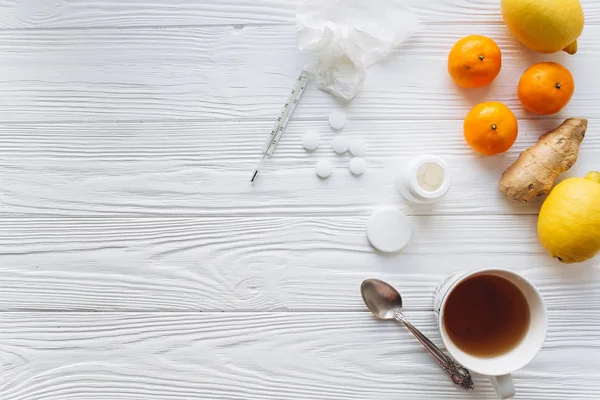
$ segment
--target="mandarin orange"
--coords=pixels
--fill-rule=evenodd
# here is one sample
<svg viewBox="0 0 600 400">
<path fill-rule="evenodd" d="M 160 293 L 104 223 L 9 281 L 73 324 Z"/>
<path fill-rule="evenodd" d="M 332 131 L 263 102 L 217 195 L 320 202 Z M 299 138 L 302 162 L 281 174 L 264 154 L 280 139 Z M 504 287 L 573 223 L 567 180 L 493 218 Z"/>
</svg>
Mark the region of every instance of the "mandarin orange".
<svg viewBox="0 0 600 400">
<path fill-rule="evenodd" d="M 516 140 L 518 133 L 518 124 L 517 119 L 513 113 L 505 104 L 497 102 L 487 102 L 475 106 L 469 113 L 465 119 L 464 124 L 464 136 L 466 141 L 473 149 L 482 154 L 490 156 L 505 152 L 513 145 Z"/>
<path fill-rule="evenodd" d="M 570 101 L 574 93 L 575 85 L 573 77 L 569 70 L 560 64 L 553 62 L 542 62 L 534 65 L 527 69 L 520 79 L 518 87 L 518 96 L 521 102 L 526 109 L 534 113 L 542 115 L 547 115 L 556 113 L 563 109 Z"/>
<path fill-rule="evenodd" d="M 491 38 L 477 35 L 472 35 L 459 40 L 454 46 L 451 51 L 448 58 L 448 70 L 450 75 L 459 86 L 466 88 L 476 88 L 488 85 L 497 77 L 500 72 L 502 65 L 502 59 L 501 50 Z"/>
</svg>

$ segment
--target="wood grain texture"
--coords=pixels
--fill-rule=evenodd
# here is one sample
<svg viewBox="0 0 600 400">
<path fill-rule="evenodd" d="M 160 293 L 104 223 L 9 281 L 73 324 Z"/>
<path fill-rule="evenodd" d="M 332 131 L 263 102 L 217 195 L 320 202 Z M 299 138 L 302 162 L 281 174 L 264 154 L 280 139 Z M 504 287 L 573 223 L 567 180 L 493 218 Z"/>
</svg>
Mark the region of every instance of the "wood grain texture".
<svg viewBox="0 0 600 400">
<path fill-rule="evenodd" d="M 270 122 L 275 118 L 299 71 L 308 60 L 297 49 L 294 26 L 253 26 L 239 30 L 231 27 L 209 28 L 159 29 L 144 28 L 132 30 L 115 29 L 95 30 L 34 30 L 0 32 L 0 67 L 3 72 L 0 82 L 0 118 L 5 122 L 28 121 L 141 121 L 167 119 L 190 120 L 235 120 L 251 118 Z M 600 53 L 596 38 L 600 33 L 600 26 L 588 25 L 580 42 L 581 51 L 577 56 L 532 54 L 523 49 L 502 25 L 465 25 L 430 25 L 383 63 L 371 68 L 363 91 L 347 108 L 350 120 L 414 119 L 425 120 L 463 119 L 472 106 L 484 100 L 504 101 L 521 118 L 532 118 L 519 104 L 516 93 L 519 76 L 533 61 L 558 59 L 573 71 L 577 84 L 575 97 L 559 117 L 580 115 L 589 118 L 600 118 L 600 111 L 595 100 L 600 85 L 595 62 Z M 496 38 L 504 53 L 504 71 L 491 87 L 474 91 L 460 91 L 447 75 L 447 53 L 457 38 L 475 32 Z M 331 112 L 339 107 L 331 96 L 311 86 L 294 115 L 299 120 L 324 121 Z"/>
<path fill-rule="evenodd" d="M 600 55 L 600 2 L 583 0 L 587 24 L 577 57 L 533 55 L 517 44 L 501 23 L 497 0 L 407 0 L 425 24 L 423 30 L 387 60 L 371 69 L 362 94 L 345 108 L 350 119 L 344 134 L 369 140 L 368 174 L 357 180 L 346 172 L 347 157 L 335 158 L 328 148 L 332 137 L 325 119 L 341 105 L 311 85 L 280 147 L 255 186 L 247 183 L 261 144 L 294 79 L 308 58 L 297 50 L 294 25 L 295 0 L 249 0 L 0 0 L 0 261 L 0 400 L 218 400 L 441 399 L 493 399 L 491 388 L 484 378 L 476 377 L 477 391 L 468 393 L 455 389 L 410 334 L 393 325 L 377 322 L 365 311 L 357 288 L 367 276 L 387 279 L 402 291 L 409 318 L 438 344 L 439 340 L 431 307 L 432 292 L 444 277 L 457 271 L 483 266 L 516 269 L 539 286 L 550 310 L 549 336 L 542 354 L 515 377 L 520 399 L 599 399 L 600 259 L 568 268 L 553 261 L 538 244 L 535 233 L 537 205 L 513 206 L 495 188 L 500 172 L 543 132 L 555 126 L 563 117 L 579 115 L 592 119 L 579 161 L 568 177 L 597 167 L 600 151 L 597 60 Z M 540 119 L 524 112 L 515 97 L 516 80 L 527 66 L 542 59 L 562 62 L 573 71 L 578 85 L 575 97 L 563 114 Z M 460 123 L 471 106 L 486 99 L 507 102 L 521 119 L 521 134 L 514 148 L 504 156 L 483 159 L 474 155 L 463 143 Z M 457 38 L 474 32 L 496 38 L 504 53 L 504 72 L 489 89 L 465 92 L 457 90 L 446 75 L 446 53 Z M 423 152 L 441 154 L 451 163 L 455 177 L 453 190 L 437 207 L 409 206 L 398 195 L 392 179 L 409 157 Z M 415 238 L 403 254 L 385 255 L 374 252 L 365 239 L 364 224 L 372 209 L 382 205 L 401 207 L 410 215 Z M 315 179 L 311 166 L 321 157 L 335 160 L 336 173 L 328 182 Z M 300 148 L 300 137 L 310 129 L 322 133 L 323 147 L 311 155 Z"/>
<path fill-rule="evenodd" d="M 448 214 L 538 214 L 539 204 L 522 205 L 509 202 L 498 190 L 497 183 L 502 172 L 515 161 L 519 153 L 536 142 L 540 134 L 557 126 L 560 119 L 522 120 L 519 139 L 509 153 L 491 158 L 477 156 L 464 142 L 461 121 L 432 121 L 425 123 L 413 120 L 349 121 L 343 135 L 365 139 L 368 144 L 367 161 L 369 169 L 364 177 L 354 178 L 347 169 L 350 155 L 336 156 L 331 149 L 333 134 L 325 121 L 293 121 L 274 155 L 267 163 L 262 176 L 252 186 L 249 180 L 259 156 L 264 139 L 271 125 L 271 121 L 185 122 L 172 121 L 149 123 L 30 123 L 0 124 L 0 186 L 1 215 L 33 215 L 108 216 L 113 215 L 170 216 L 251 215 L 367 215 L 377 206 L 387 205 L 400 207 L 412 215 Z M 420 153 L 434 153 L 446 158 L 451 165 L 454 178 L 453 187 L 444 200 L 434 207 L 405 204 L 395 187 L 394 178 L 409 159 Z M 600 158 L 600 120 L 592 120 L 578 162 L 571 171 L 560 177 L 579 176 L 600 167 L 596 161 Z M 335 166 L 334 175 L 327 181 L 316 179 L 313 167 L 321 159 L 331 160 Z M 302 136 L 310 130 L 321 134 L 321 147 L 314 153 L 306 152 L 301 144 Z"/>
<path fill-rule="evenodd" d="M 0 310 L 33 310 L 37 309 L 122 311 L 179 310 L 219 311 L 294 310 L 363 310 L 363 305 L 359 293 L 360 282 L 369 277 L 378 277 L 389 281 L 401 288 L 408 310 L 432 310 L 432 294 L 436 286 L 447 276 L 457 271 L 485 267 L 509 268 L 521 272 L 538 286 L 552 309 L 600 309 L 600 259 L 577 266 L 563 266 L 549 257 L 537 242 L 534 216 L 434 216 L 412 217 L 413 240 L 402 254 L 382 255 L 372 250 L 365 237 L 365 217 L 307 217 L 133 218 L 63 218 L 5 219 L 0 222 Z"/>
<path fill-rule="evenodd" d="M 2 357 L 2 376 L 0 394 L 3 400 L 92 400 L 109 398 L 122 400 L 231 399 L 242 400 L 269 399 L 352 400 L 396 398 L 409 399 L 494 399 L 491 388 L 484 377 L 475 377 L 476 390 L 465 392 L 451 384 L 439 367 L 406 330 L 391 323 L 377 321 L 366 312 L 344 313 L 227 313 L 98 313 L 0 313 L 0 353 Z M 600 332 L 592 327 L 600 324 L 600 314 L 585 312 L 551 312 L 548 337 L 543 350 L 529 366 L 514 375 L 519 400 L 597 399 L 600 394 L 597 372 L 600 367 Z M 408 313 L 410 320 L 435 342 L 441 343 L 432 312 Z"/>
<path fill-rule="evenodd" d="M 152 0 L 130 0 L 126 1 L 112 0 L 1 0 L 0 5 L 0 28 L 28 28 L 119 27 L 203 25 L 258 24 L 294 24 L 296 6 L 301 1 L 293 0 L 205 0 L 201 1 L 187 0 L 170 1 Z M 466 21 L 487 23 L 499 21 L 500 8 L 498 0 L 463 1 L 459 0 L 404 0 L 424 23 L 462 22 Z M 595 0 L 582 0 L 587 24 L 596 24 L 600 22 L 600 7 Z"/>
</svg>

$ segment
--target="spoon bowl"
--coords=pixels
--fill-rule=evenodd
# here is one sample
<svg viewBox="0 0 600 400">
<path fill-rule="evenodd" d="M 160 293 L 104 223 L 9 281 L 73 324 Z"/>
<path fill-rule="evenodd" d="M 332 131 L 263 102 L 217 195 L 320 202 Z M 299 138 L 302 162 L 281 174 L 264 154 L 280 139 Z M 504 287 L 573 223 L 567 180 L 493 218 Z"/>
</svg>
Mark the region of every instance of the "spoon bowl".
<svg viewBox="0 0 600 400">
<path fill-rule="evenodd" d="M 378 279 L 368 279 L 363 282 L 361 286 L 361 294 L 364 302 L 373 315 L 382 320 L 390 320 L 394 319 L 395 313 L 402 310 L 402 299 L 400 293 L 394 288 L 388 284 Z"/>
</svg>

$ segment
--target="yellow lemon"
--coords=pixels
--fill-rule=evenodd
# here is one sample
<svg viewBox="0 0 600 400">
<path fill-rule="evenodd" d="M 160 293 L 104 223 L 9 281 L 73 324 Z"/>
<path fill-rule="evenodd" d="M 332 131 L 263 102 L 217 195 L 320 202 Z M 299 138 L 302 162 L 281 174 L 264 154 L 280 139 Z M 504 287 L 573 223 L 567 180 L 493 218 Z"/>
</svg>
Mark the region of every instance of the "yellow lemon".
<svg viewBox="0 0 600 400">
<path fill-rule="evenodd" d="M 583 31 L 584 23 L 584 14 L 579 0 L 502 0 L 501 3 L 504 20 L 509 29 L 520 42 L 534 51 L 545 53 L 554 53 L 562 50 L 574 55 L 577 51 L 577 40 Z"/>
<path fill-rule="evenodd" d="M 542 205 L 538 221 L 538 235 L 541 242 L 548 252 L 559 261 L 570 264 L 585 261 L 595 256 L 600 250 L 600 172 L 591 172 L 585 178 L 571 178 L 562 182 L 555 187 Z"/>
</svg>

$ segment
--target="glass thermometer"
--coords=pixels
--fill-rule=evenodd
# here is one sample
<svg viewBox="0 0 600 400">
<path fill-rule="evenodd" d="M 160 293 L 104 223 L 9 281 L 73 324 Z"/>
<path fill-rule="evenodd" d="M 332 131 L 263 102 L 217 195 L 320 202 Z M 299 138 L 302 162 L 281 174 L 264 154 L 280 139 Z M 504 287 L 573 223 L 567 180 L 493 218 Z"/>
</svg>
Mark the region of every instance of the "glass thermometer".
<svg viewBox="0 0 600 400">
<path fill-rule="evenodd" d="M 255 181 L 265 160 L 269 158 L 273 153 L 283 134 L 299 101 L 307 86 L 309 75 L 307 71 L 302 71 L 300 75 L 297 79 L 294 87 L 272 129 L 264 145 L 262 154 L 259 162 L 254 171 L 251 182 Z"/>
</svg>

